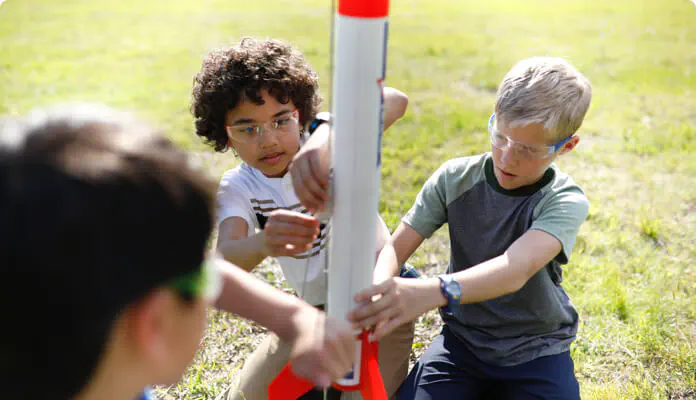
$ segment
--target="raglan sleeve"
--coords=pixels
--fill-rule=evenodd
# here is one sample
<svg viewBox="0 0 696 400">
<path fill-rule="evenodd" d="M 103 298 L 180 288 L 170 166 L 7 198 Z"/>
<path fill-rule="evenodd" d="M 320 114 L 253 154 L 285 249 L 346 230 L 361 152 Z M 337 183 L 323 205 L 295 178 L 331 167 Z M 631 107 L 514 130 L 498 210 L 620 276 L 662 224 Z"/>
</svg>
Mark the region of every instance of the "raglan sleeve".
<svg viewBox="0 0 696 400">
<path fill-rule="evenodd" d="M 402 219 L 402 221 L 414 229 L 420 235 L 424 238 L 428 238 L 446 222 L 447 218 L 447 210 L 446 187 L 449 173 L 448 163 L 445 163 L 427 180 L 418 194 L 414 204 Z"/>
<path fill-rule="evenodd" d="M 553 236 L 558 239 L 562 246 L 562 251 L 555 259 L 562 264 L 567 264 L 575 244 L 580 227 L 587 217 L 589 210 L 589 202 L 585 194 L 579 187 L 574 185 L 563 189 L 550 195 L 550 199 L 542 205 L 538 212 L 538 215 L 533 222 L 530 229 L 543 231 Z"/>
</svg>

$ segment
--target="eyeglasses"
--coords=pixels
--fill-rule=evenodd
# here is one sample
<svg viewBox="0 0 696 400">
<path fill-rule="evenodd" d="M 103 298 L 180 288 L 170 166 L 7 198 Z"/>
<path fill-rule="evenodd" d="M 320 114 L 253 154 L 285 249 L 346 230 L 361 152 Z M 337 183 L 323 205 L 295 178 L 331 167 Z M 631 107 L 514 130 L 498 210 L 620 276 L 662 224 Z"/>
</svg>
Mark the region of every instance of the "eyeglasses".
<svg viewBox="0 0 696 400">
<path fill-rule="evenodd" d="M 491 145 L 500 150 L 510 149 L 514 150 L 514 153 L 522 158 L 532 160 L 540 160 L 550 157 L 565 145 L 574 135 L 572 134 L 553 145 L 549 146 L 542 146 L 530 145 L 516 141 L 500 133 L 497 128 L 497 121 L 495 117 L 494 112 L 489 119 L 488 128 Z"/>
<path fill-rule="evenodd" d="M 215 301 L 221 292 L 222 286 L 222 282 L 221 277 L 214 260 L 206 260 L 202 265 L 200 269 L 189 273 L 173 280 L 167 286 L 186 298 L 196 299 L 201 298 L 206 301 L 211 303 Z"/>
<path fill-rule="evenodd" d="M 299 111 L 296 109 L 291 112 L 261 124 L 251 124 L 245 123 L 225 126 L 228 135 L 231 140 L 241 143 L 259 143 L 266 132 L 273 132 L 276 137 L 283 136 L 291 132 L 298 132 L 297 129 L 299 118 Z"/>
</svg>

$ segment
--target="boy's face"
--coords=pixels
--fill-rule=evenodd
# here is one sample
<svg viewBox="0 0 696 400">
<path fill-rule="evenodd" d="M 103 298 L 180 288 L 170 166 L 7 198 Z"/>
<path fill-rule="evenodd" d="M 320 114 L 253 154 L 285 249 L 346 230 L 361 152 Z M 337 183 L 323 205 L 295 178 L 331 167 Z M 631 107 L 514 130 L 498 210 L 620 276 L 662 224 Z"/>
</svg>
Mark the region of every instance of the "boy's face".
<svg viewBox="0 0 696 400">
<path fill-rule="evenodd" d="M 298 122 L 296 109 L 291 100 L 286 105 L 279 102 L 265 90 L 261 90 L 261 96 L 264 101 L 263 105 L 258 105 L 246 99 L 240 102 L 238 106 L 228 112 L 226 116 L 227 131 L 229 140 L 229 145 L 236 150 L 240 158 L 250 166 L 256 168 L 268 177 L 282 177 L 287 171 L 289 165 L 300 146 L 300 126 Z M 244 136 L 244 132 L 250 132 L 258 128 L 263 131 L 255 133 L 253 140 L 250 135 Z"/>
<path fill-rule="evenodd" d="M 222 288 L 222 281 L 218 266 L 219 260 L 205 262 L 201 271 L 176 280 L 169 288 L 161 291 L 161 296 L 169 300 L 161 302 L 160 309 L 163 316 L 160 324 L 163 328 L 161 337 L 167 344 L 169 359 L 165 360 L 167 364 L 158 369 L 164 369 L 171 367 L 169 377 L 164 377 L 167 382 L 176 382 L 194 357 L 205 329 L 207 321 L 207 308 L 215 302 Z M 186 293 L 190 300 L 186 301 L 173 292 Z"/>
<path fill-rule="evenodd" d="M 186 369 L 191 363 L 196 353 L 207 324 L 207 311 L 210 301 L 202 298 L 185 300 L 171 288 L 160 288 L 154 290 L 138 301 L 128 306 L 124 312 L 115 322 L 99 363 L 90 380 L 82 389 L 78 398 L 101 398 L 108 394 L 114 398 L 140 390 L 145 386 L 156 384 L 173 384 L 180 380 Z M 120 382 L 118 388 L 110 386 L 113 381 Z"/>
<path fill-rule="evenodd" d="M 502 188 L 511 190 L 533 184 L 540 180 L 547 169 L 557 156 L 571 150 L 578 142 L 577 136 L 573 136 L 561 149 L 548 158 L 537 158 L 526 156 L 509 144 L 504 150 L 493 145 L 491 146 L 495 177 Z M 551 145 L 545 137 L 545 131 L 542 124 L 535 123 L 524 126 L 511 127 L 503 121 L 499 121 L 496 131 L 514 141 L 532 148 L 540 148 Z"/>
<path fill-rule="evenodd" d="M 183 302 L 179 302 L 178 307 L 172 308 L 172 324 L 170 327 L 168 338 L 171 359 L 160 368 L 169 370 L 168 376 L 165 376 L 163 382 L 170 383 L 174 383 L 178 381 L 187 368 L 191 363 L 197 351 L 205 330 L 207 322 L 207 311 L 209 303 L 201 299 L 196 299 L 192 304 L 183 304 Z"/>
<path fill-rule="evenodd" d="M 191 363 L 197 351 L 206 327 L 209 302 L 203 299 L 194 299 L 186 302 L 170 289 L 157 289 L 131 308 L 126 320 L 123 337 L 133 338 L 127 341 L 120 340 L 114 348 L 119 354 L 113 354 L 111 359 L 117 359 L 124 369 L 129 366 L 131 371 L 146 371 L 142 385 L 157 384 L 172 384 L 177 382 Z M 124 360 L 120 355 L 131 353 L 132 357 Z"/>
</svg>

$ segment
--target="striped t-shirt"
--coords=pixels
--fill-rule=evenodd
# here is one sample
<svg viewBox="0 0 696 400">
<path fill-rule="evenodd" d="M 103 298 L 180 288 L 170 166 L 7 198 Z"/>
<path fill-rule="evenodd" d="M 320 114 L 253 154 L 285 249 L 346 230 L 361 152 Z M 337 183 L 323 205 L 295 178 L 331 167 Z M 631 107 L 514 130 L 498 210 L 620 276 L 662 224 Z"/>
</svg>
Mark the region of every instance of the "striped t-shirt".
<svg viewBox="0 0 696 400">
<path fill-rule="evenodd" d="M 248 224 L 248 236 L 253 235 L 263 230 L 266 220 L 271 212 L 278 209 L 290 210 L 310 215 L 307 209 L 301 205 L 294 191 L 290 173 L 281 178 L 270 178 L 254 168 L 242 163 L 238 167 L 226 172 L 221 179 L 217 195 L 218 209 L 218 225 L 228 218 L 235 217 L 243 218 Z M 308 304 L 319 305 L 326 303 L 326 279 L 323 266 L 326 261 L 326 252 L 328 226 L 322 223 L 320 233 L 311 250 L 289 257 L 285 256 L 276 258 L 288 283 Z M 382 248 L 385 242 L 378 237 L 377 248 Z M 384 224 L 380 218 L 377 223 Z"/>
</svg>

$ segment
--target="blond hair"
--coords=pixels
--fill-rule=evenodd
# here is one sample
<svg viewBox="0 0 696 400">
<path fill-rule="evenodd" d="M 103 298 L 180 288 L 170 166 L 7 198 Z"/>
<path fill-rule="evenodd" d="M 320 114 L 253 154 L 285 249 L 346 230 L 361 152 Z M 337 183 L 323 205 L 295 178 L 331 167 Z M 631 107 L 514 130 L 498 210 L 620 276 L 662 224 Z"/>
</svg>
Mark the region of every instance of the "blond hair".
<svg viewBox="0 0 696 400">
<path fill-rule="evenodd" d="M 498 89 L 495 108 L 497 119 L 511 126 L 524 126 L 534 123 L 542 124 L 547 133 L 547 139 L 557 140 L 571 136 L 579 129 L 590 104 L 592 91 L 589 80 L 565 60 L 553 57 L 533 57 L 517 62 L 506 75 Z"/>
</svg>

